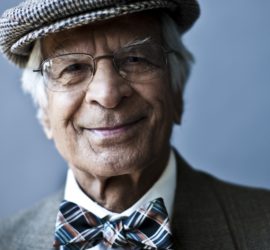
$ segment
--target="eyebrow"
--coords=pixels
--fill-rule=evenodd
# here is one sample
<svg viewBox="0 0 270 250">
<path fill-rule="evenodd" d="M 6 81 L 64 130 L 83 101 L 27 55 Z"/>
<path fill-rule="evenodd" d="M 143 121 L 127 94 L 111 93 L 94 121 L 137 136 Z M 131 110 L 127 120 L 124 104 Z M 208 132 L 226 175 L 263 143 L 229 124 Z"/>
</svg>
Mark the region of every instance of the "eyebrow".
<svg viewBox="0 0 270 250">
<path fill-rule="evenodd" d="M 151 38 L 150 36 L 145 38 L 139 39 L 135 39 L 126 43 L 126 45 L 125 43 L 123 47 L 122 45 L 123 48 L 131 46 L 141 45 L 151 42 L 153 40 L 152 37 Z"/>
<path fill-rule="evenodd" d="M 70 41 L 72 39 L 66 39 L 62 41 L 60 42 L 62 43 L 58 43 L 58 44 L 56 47 L 55 46 L 51 52 L 52 55 L 56 55 L 70 53 L 70 52 L 67 48 L 66 49 L 64 45 L 66 41 Z"/>
<path fill-rule="evenodd" d="M 41 43 L 42 45 L 42 53 L 44 57 L 43 60 L 46 60 L 48 58 L 57 56 L 62 54 L 69 53 L 67 49 L 64 47 L 65 41 L 71 40 L 69 38 L 68 39 L 64 39 L 60 44 L 56 39 L 53 39 L 53 41 L 55 44 L 55 46 L 51 46 L 52 48 L 50 52 L 48 53 L 47 49 L 46 51 L 45 49 L 43 45 L 45 44 Z"/>
</svg>

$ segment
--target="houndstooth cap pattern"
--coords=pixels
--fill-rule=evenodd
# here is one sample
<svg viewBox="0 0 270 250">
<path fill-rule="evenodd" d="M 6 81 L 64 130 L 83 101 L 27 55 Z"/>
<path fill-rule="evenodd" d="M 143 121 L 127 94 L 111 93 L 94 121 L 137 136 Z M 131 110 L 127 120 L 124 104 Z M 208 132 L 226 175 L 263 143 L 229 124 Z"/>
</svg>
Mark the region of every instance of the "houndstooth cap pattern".
<svg viewBox="0 0 270 250">
<path fill-rule="evenodd" d="M 17 6 L 5 11 L 0 19 L 0 50 L 10 61 L 21 67 L 25 67 L 32 49 L 34 41 L 47 35 L 68 29 L 78 27 L 83 25 L 124 15 L 154 9 L 167 9 L 169 13 L 175 20 L 178 24 L 180 29 L 184 32 L 190 28 L 199 16 L 199 6 L 196 0 L 106 0 L 26 0 Z"/>
</svg>

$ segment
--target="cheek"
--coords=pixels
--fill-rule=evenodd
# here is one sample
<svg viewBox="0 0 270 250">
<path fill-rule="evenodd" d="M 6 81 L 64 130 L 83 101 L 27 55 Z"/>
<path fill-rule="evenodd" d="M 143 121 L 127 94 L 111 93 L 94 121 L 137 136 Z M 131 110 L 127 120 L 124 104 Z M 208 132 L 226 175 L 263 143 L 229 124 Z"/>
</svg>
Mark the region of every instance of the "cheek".
<svg viewBox="0 0 270 250">
<path fill-rule="evenodd" d="M 68 93 L 51 93 L 49 96 L 48 110 L 49 122 L 51 127 L 52 137 L 58 150 L 63 154 L 63 151 L 66 151 L 66 146 L 72 145 L 71 141 L 76 140 L 76 132 L 73 125 L 72 119 L 78 108 L 81 105 L 82 99 L 81 95 L 76 95 Z"/>
<path fill-rule="evenodd" d="M 158 123 L 159 127 L 166 126 L 172 122 L 173 120 L 172 115 L 173 117 L 173 112 L 174 108 L 173 103 L 172 92 L 170 88 L 168 87 L 170 86 L 168 82 L 164 80 L 165 81 L 159 80 L 161 81 L 156 81 L 150 84 L 146 87 L 140 90 L 141 95 L 146 102 L 151 106 L 152 110 L 152 117 L 151 119 L 153 123 Z"/>
<path fill-rule="evenodd" d="M 69 122 L 74 114 L 81 104 L 83 99 L 83 93 L 67 93 L 61 92 L 59 93 L 50 93 L 49 98 L 48 108 L 49 112 L 49 116 L 53 127 L 56 127 L 63 126 Z"/>
</svg>

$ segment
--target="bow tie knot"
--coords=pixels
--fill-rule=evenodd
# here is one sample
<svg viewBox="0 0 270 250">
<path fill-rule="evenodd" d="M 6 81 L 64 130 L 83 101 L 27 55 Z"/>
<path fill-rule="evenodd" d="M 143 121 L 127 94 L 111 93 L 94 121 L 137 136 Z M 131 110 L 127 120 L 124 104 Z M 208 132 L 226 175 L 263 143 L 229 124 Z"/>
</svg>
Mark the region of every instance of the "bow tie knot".
<svg viewBox="0 0 270 250">
<path fill-rule="evenodd" d="M 129 245 L 127 234 L 129 228 L 125 225 L 123 220 L 117 220 L 113 221 L 106 221 L 103 226 L 102 235 L 103 233 L 103 239 L 106 245 L 113 247 L 115 247 L 121 244 L 122 245 Z"/>
<path fill-rule="evenodd" d="M 78 249 L 83 250 L 94 246 L 102 241 L 107 247 L 115 248 L 120 247 L 138 247 L 141 249 L 172 249 L 172 236 L 170 231 L 168 215 L 162 199 L 159 198 L 143 206 L 134 212 L 128 217 L 124 217 L 114 220 L 109 220 L 109 217 L 99 218 L 92 213 L 77 205 L 71 202 L 63 201 L 60 206 L 56 224 L 55 240 L 54 247 L 67 246 L 67 249 Z"/>
</svg>

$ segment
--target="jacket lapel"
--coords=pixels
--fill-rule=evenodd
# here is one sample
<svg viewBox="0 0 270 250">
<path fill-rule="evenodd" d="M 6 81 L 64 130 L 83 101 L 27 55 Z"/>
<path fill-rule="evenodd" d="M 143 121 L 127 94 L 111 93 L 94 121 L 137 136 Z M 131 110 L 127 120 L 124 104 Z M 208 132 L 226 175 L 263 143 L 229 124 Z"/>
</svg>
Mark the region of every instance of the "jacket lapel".
<svg viewBox="0 0 270 250">
<path fill-rule="evenodd" d="M 208 175 L 191 169 L 185 161 L 176 153 L 178 169 L 177 167 L 178 174 L 177 187 L 175 199 L 172 228 L 175 242 L 175 249 L 179 249 L 183 250 L 187 249 L 191 250 L 215 250 L 217 249 L 222 250 L 235 249 L 234 243 L 232 237 L 223 208 L 221 206 L 211 186 Z"/>
</svg>

